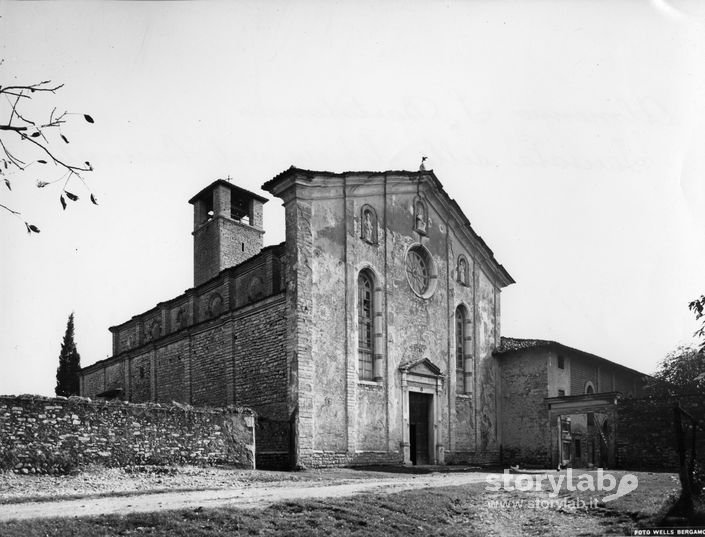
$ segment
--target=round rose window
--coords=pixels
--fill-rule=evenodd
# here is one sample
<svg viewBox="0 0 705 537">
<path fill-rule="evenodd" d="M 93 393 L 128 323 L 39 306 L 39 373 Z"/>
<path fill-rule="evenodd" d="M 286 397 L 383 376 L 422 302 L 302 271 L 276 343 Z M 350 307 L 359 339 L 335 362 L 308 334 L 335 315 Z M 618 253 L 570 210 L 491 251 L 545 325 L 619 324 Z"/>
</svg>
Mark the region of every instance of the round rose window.
<svg viewBox="0 0 705 537">
<path fill-rule="evenodd" d="M 435 273 L 431 258 L 427 250 L 420 246 L 414 246 L 407 252 L 406 261 L 406 270 L 409 283 L 413 291 L 421 297 L 427 298 L 433 293 L 433 283 L 435 283 Z"/>
</svg>

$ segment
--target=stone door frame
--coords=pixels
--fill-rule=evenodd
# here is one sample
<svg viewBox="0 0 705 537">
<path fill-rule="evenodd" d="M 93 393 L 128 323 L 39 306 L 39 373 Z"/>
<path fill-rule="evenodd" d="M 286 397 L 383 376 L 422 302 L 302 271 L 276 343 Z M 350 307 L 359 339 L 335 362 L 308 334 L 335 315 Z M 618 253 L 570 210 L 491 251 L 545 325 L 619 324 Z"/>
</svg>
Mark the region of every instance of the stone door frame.
<svg viewBox="0 0 705 537">
<path fill-rule="evenodd" d="M 429 447 L 435 448 L 429 450 L 429 463 L 435 465 L 444 464 L 444 447 L 440 441 L 441 421 L 441 408 L 443 385 L 443 376 L 437 366 L 427 359 L 423 359 L 405 364 L 400 367 L 401 379 L 402 423 L 402 440 L 401 445 L 403 452 L 403 463 L 411 466 L 410 435 L 410 411 L 409 392 L 431 395 L 430 407 L 429 412 L 431 419 L 429 430 Z"/>
</svg>

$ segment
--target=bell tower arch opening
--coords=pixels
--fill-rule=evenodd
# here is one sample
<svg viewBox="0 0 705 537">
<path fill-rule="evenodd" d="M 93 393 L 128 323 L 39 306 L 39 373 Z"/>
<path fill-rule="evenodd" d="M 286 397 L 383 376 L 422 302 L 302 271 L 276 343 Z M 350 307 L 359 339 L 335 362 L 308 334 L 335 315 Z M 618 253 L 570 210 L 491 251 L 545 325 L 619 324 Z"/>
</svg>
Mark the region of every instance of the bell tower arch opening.
<svg viewBox="0 0 705 537">
<path fill-rule="evenodd" d="M 225 180 L 219 179 L 209 185 L 188 201 L 194 206 L 194 226 L 192 234 L 194 238 L 194 286 L 198 286 L 216 276 L 224 269 L 237 265 L 259 253 L 263 246 L 263 206 L 267 199 L 237 186 Z"/>
</svg>

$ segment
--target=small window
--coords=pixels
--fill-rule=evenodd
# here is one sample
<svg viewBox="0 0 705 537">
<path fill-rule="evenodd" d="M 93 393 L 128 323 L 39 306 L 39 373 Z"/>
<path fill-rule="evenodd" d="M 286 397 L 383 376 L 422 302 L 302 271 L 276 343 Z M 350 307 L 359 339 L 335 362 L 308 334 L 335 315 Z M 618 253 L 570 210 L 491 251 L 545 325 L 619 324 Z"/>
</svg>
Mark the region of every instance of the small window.
<svg viewBox="0 0 705 537">
<path fill-rule="evenodd" d="M 586 394 L 593 394 L 595 391 L 592 382 L 588 381 L 586 384 L 585 391 Z"/>
<path fill-rule="evenodd" d="M 561 389 L 559 389 L 558 392 L 558 396 L 561 397 L 565 396 L 565 390 Z"/>
<path fill-rule="evenodd" d="M 143 379 L 145 375 L 145 372 L 144 367 L 140 367 L 139 371 L 140 375 L 140 378 Z"/>
<path fill-rule="evenodd" d="M 581 459 L 582 455 L 581 454 L 581 443 L 580 439 L 576 439 L 574 440 L 575 444 L 575 458 L 577 459 Z"/>
<path fill-rule="evenodd" d="M 558 356 L 557 363 L 559 369 L 564 369 L 564 357 L 562 356 Z"/>
</svg>

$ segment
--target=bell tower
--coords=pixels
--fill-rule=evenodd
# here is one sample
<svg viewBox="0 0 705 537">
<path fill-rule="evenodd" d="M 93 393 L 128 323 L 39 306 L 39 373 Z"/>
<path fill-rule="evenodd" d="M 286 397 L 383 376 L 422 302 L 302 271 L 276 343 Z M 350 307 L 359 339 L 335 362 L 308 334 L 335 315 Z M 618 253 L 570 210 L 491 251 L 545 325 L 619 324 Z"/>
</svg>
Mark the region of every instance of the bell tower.
<svg viewBox="0 0 705 537">
<path fill-rule="evenodd" d="M 251 192 L 236 186 L 220 178 L 202 190 L 188 201 L 194 208 L 194 286 L 198 286 L 216 276 L 224 269 L 238 264 L 259 253 L 263 246 L 263 205 L 268 200 Z"/>
</svg>

